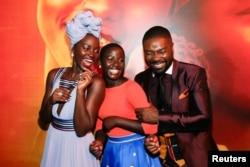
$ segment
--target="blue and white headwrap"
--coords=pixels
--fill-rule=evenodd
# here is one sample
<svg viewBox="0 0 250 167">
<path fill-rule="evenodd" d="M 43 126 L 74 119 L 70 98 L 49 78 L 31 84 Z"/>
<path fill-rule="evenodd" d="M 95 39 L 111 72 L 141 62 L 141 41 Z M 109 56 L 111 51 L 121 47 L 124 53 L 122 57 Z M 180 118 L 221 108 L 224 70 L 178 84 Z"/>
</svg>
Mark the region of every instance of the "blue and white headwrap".
<svg viewBox="0 0 250 167">
<path fill-rule="evenodd" d="M 87 12 L 82 11 L 78 13 L 77 14 L 71 21 L 66 24 L 66 32 L 70 40 L 71 48 L 73 48 L 73 46 L 88 34 L 92 34 L 93 35 L 97 38 L 100 39 L 100 35 L 102 22 L 102 19 L 98 17 L 94 17 L 92 12 L 90 11 L 85 11 Z"/>
</svg>

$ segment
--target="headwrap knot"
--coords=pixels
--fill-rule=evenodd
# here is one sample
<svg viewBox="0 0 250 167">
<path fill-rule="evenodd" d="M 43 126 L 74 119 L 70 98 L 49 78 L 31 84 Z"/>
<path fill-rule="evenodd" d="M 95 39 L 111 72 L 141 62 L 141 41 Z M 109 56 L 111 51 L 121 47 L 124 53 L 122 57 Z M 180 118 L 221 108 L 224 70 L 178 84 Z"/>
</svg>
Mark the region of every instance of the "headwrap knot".
<svg viewBox="0 0 250 167">
<path fill-rule="evenodd" d="M 97 38 L 100 39 L 100 35 L 102 22 L 102 19 L 98 17 L 94 17 L 92 12 L 90 11 L 85 11 L 87 12 L 80 11 L 82 12 L 77 13 L 77 15 L 70 21 L 66 24 L 66 32 L 70 40 L 71 46 L 71 48 L 78 42 L 88 34 L 92 34 L 93 35 Z"/>
</svg>

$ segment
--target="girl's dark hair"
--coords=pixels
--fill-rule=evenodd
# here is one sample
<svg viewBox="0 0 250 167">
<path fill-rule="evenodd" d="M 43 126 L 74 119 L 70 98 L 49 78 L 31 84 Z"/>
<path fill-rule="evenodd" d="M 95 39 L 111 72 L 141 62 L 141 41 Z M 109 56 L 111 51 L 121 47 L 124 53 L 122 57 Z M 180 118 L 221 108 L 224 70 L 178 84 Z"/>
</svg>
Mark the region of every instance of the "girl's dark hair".
<svg viewBox="0 0 250 167">
<path fill-rule="evenodd" d="M 115 48 L 120 48 L 125 55 L 124 49 L 118 44 L 116 43 L 110 43 L 108 44 L 103 47 L 102 48 L 100 52 L 100 57 L 101 63 L 103 59 L 105 54 L 112 48 L 117 47 Z"/>
</svg>

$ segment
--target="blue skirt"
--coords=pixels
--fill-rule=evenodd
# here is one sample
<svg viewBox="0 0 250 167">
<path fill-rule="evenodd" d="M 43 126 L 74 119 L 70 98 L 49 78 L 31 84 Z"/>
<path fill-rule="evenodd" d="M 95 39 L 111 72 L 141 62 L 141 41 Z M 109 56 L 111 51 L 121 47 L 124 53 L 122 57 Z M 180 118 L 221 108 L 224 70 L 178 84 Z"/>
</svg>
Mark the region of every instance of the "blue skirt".
<svg viewBox="0 0 250 167">
<path fill-rule="evenodd" d="M 161 165 L 158 157 L 152 157 L 148 155 L 144 147 L 144 138 L 146 137 L 138 134 L 132 134 L 132 135 L 121 137 L 109 137 L 106 144 L 103 154 L 102 160 L 101 163 L 101 167 L 161 167 Z"/>
</svg>

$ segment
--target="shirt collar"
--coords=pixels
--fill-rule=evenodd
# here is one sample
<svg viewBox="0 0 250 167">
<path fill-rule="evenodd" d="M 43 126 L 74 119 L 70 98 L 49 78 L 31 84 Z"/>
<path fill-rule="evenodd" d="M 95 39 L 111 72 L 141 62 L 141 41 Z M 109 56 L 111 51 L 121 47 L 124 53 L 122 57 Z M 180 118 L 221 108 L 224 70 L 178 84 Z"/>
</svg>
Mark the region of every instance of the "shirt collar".
<svg viewBox="0 0 250 167">
<path fill-rule="evenodd" d="M 166 72 L 164 73 L 171 75 L 172 75 L 173 67 L 173 61 L 170 66 Z"/>
</svg>

